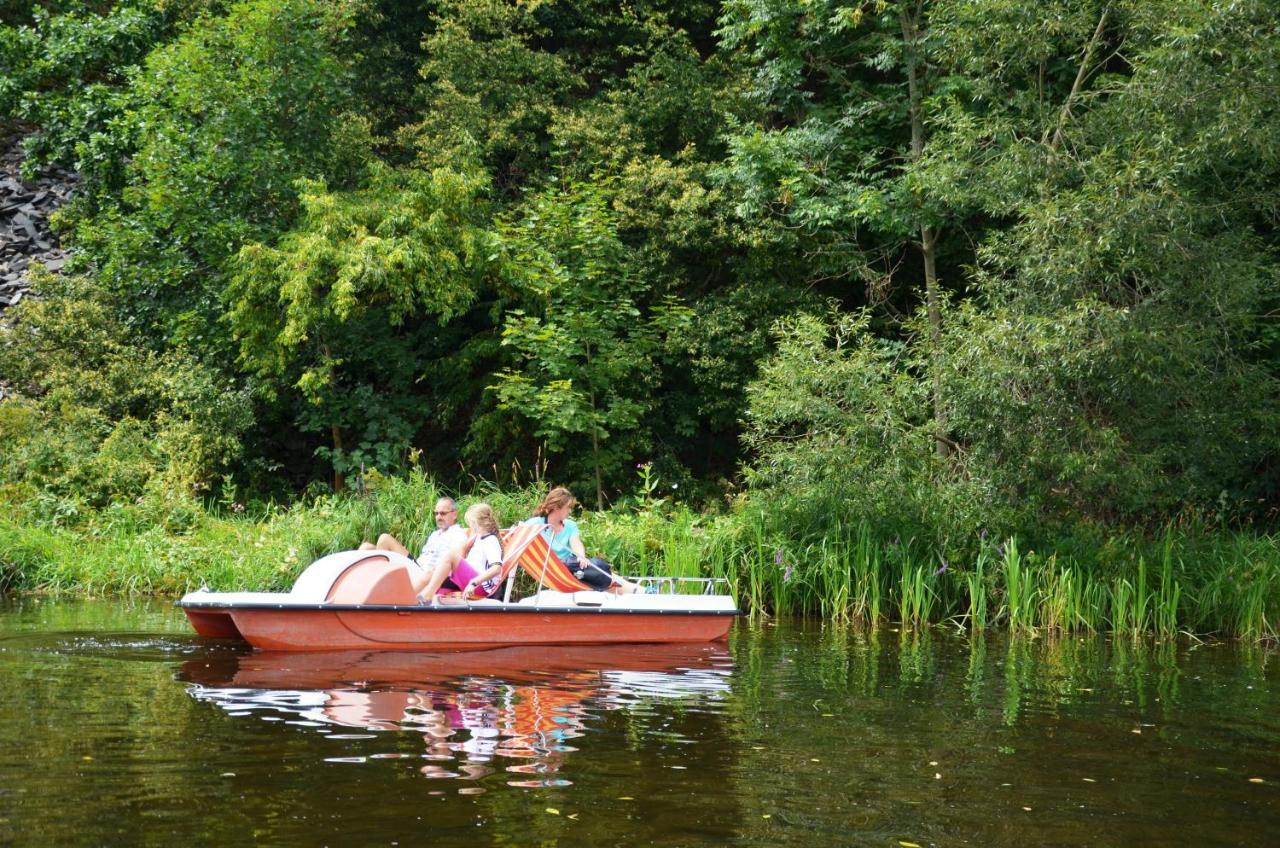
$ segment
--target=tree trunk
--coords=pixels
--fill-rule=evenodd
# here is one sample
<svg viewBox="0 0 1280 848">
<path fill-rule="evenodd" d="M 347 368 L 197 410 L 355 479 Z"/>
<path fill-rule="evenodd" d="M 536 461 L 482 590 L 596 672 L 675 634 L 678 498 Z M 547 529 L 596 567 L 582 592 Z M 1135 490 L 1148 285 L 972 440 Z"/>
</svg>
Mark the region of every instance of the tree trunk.
<svg viewBox="0 0 1280 848">
<path fill-rule="evenodd" d="M 341 429 L 337 424 L 331 424 L 331 435 L 335 454 L 341 452 L 344 447 Z M 345 487 L 345 475 L 335 467 L 333 485 L 335 493 L 343 491 Z"/>
<path fill-rule="evenodd" d="M 911 12 L 905 2 L 900 8 L 900 19 L 905 49 L 911 131 L 911 161 L 916 164 L 923 156 L 925 140 L 922 110 L 923 91 L 918 48 L 920 19 L 923 13 L 921 4 L 917 2 Z M 921 215 L 919 247 L 923 258 L 926 304 L 932 350 L 936 357 L 941 345 L 942 320 L 939 287 L 936 268 L 936 245 L 938 233 L 924 218 L 923 198 L 917 195 L 917 209 Z M 935 434 L 935 449 L 938 456 L 944 458 L 950 454 L 950 443 L 946 436 L 946 419 L 941 397 L 941 375 L 935 367 L 933 372 L 932 393 Z"/>
<path fill-rule="evenodd" d="M 942 320 L 939 289 L 936 270 L 936 256 L 935 251 L 937 232 L 927 224 L 921 224 L 921 248 L 923 256 L 926 287 L 926 301 L 932 349 L 936 357 L 941 347 Z M 947 423 L 942 401 L 942 376 L 939 368 L 933 367 L 932 396 L 935 427 L 935 449 L 938 456 L 943 459 L 950 454 L 950 442 L 946 435 Z"/>
<path fill-rule="evenodd" d="M 592 464 L 594 472 L 596 495 L 596 511 L 602 511 L 604 507 L 599 441 L 599 431 L 596 396 L 594 388 L 590 388 L 588 394 L 591 411 Z M 589 344 L 584 346 L 584 348 L 588 372 L 590 372 L 592 361 L 592 350 Z"/>
<path fill-rule="evenodd" d="M 602 477 L 599 458 L 598 428 L 593 425 L 592 438 L 593 452 L 595 456 L 594 468 L 595 472 L 596 502 L 596 507 L 597 511 L 603 510 L 604 506 L 602 483 Z"/>
</svg>

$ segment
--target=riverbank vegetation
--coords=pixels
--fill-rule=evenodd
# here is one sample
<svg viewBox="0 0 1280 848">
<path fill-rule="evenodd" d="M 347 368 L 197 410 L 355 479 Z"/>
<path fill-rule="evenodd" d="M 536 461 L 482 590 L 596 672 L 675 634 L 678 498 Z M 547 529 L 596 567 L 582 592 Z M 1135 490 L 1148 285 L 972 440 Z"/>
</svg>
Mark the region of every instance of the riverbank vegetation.
<svg viewBox="0 0 1280 848">
<path fill-rule="evenodd" d="M 651 485 L 607 511 L 582 516 L 590 544 L 628 575 L 718 576 L 753 615 L 807 614 L 842 623 L 871 624 L 893 621 L 908 627 L 943 625 L 977 631 L 992 627 L 1043 633 L 1089 632 L 1224 635 L 1271 641 L 1280 639 L 1275 612 L 1280 589 L 1280 544 L 1274 536 L 1173 525 L 1154 535 L 1139 532 L 1054 540 L 1050 552 L 1036 551 L 1013 537 L 1001 539 L 984 532 L 941 545 L 922 537 L 892 536 L 865 521 L 842 526 L 796 527 L 753 507 L 714 515 L 672 503 Z M 326 553 L 351 548 L 386 531 L 419 546 L 433 524 L 431 511 L 440 490 L 420 474 L 385 478 L 375 474 L 366 479 L 363 491 L 324 495 L 289 507 L 228 503 L 210 509 L 189 498 L 152 495 L 98 510 L 77 510 L 53 499 L 31 499 L 12 518 L 0 518 L 0 589 L 32 589 L 45 592 L 177 594 L 202 585 L 234 589 L 287 590 L 303 567 Z M 542 489 L 532 486 L 522 490 L 482 489 L 461 503 L 485 499 L 507 523 L 532 513 Z"/>
<path fill-rule="evenodd" d="M 1275 549 L 1280 411 L 1276 189 L 1280 175 L 1280 14 L 1271 2 L 968 0 L 670 3 L 305 0 L 0 2 L 0 133 L 23 135 L 29 170 L 54 162 L 82 175 L 77 199 L 56 216 L 73 261 L 0 320 L 0 586 L 169 593 L 205 581 L 222 588 L 282 586 L 308 558 L 388 530 L 419 537 L 434 488 L 497 499 L 503 515 L 526 515 L 543 480 L 571 484 L 591 508 L 592 537 L 625 568 L 699 570 L 726 576 L 753 610 L 1023 628 L 1217 632 L 1273 638 L 1280 615 L 1280 558 Z"/>
</svg>

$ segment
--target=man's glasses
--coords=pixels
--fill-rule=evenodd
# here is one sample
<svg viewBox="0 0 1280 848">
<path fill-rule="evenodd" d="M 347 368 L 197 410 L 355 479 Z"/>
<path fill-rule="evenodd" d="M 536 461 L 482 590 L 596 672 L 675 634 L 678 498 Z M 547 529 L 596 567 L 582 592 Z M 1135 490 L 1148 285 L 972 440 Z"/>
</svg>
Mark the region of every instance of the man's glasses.
<svg viewBox="0 0 1280 848">
<path fill-rule="evenodd" d="M 448 510 L 435 510 L 433 515 L 440 516 L 447 515 L 456 512 L 456 509 L 450 509 Z"/>
</svg>

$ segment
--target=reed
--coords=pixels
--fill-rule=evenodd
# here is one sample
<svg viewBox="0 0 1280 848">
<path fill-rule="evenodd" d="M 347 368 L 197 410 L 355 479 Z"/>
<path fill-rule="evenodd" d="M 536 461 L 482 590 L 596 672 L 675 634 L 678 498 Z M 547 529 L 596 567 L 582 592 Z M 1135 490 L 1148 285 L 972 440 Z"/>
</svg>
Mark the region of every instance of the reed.
<svg viewBox="0 0 1280 848">
<path fill-rule="evenodd" d="M 1132 611 L 1131 596 L 1133 592 L 1132 584 L 1126 579 L 1117 576 L 1112 582 L 1109 600 L 1110 614 L 1110 628 L 1112 632 L 1121 633 L 1133 630 L 1133 624 L 1130 618 Z"/>
<path fill-rule="evenodd" d="M 768 594 L 768 608 L 776 615 L 792 610 L 802 614 L 806 612 L 805 603 L 813 598 L 811 593 L 805 591 L 802 584 L 807 568 L 807 552 L 802 548 L 800 553 L 789 552 L 783 545 L 775 542 L 773 546 L 775 568 L 763 570 Z"/>
<path fill-rule="evenodd" d="M 707 546 L 704 561 L 707 576 L 718 578 L 725 580 L 729 591 L 734 597 L 742 598 L 743 594 L 742 570 L 738 566 L 738 559 L 731 550 L 731 544 L 726 538 L 714 537 Z"/>
<path fill-rule="evenodd" d="M 675 534 L 668 534 L 661 552 L 661 559 L 653 573 L 673 577 L 698 577 L 703 575 L 701 564 L 704 555 L 701 545 L 695 540 Z"/>
<path fill-rule="evenodd" d="M 1027 571 L 1024 559 L 1019 550 L 1016 537 L 1011 537 L 1005 542 L 1001 564 L 1004 588 L 1004 602 L 1003 617 L 1009 629 L 1014 632 L 1034 630 L 1034 619 L 1037 594 L 1034 575 Z"/>
<path fill-rule="evenodd" d="M 1210 563 L 1207 569 L 1208 579 L 1187 603 L 1191 610 L 1192 628 L 1198 631 L 1215 631 L 1233 633 L 1252 640 L 1280 641 L 1277 625 L 1280 620 L 1280 570 L 1274 540 L 1265 538 L 1251 539 L 1236 536 L 1230 542 L 1208 555 L 1203 551 L 1197 551 L 1197 557 Z"/>
<path fill-rule="evenodd" d="M 864 523 L 858 526 L 851 545 L 852 587 L 853 595 L 852 618 L 867 623 L 877 623 L 882 620 L 883 585 L 881 548 L 876 542 L 869 527 Z"/>
<path fill-rule="evenodd" d="M 937 595 L 930 578 L 931 572 L 927 566 L 903 567 L 899 584 L 899 619 L 906 628 L 917 628 L 931 623 L 934 605 Z"/>
<path fill-rule="evenodd" d="M 1056 562 L 1051 559 L 1043 576 L 1039 608 L 1038 622 L 1040 627 L 1052 631 L 1064 631 L 1070 629 L 1078 611 L 1079 595 L 1079 575 L 1073 567 L 1055 568 Z"/>
<path fill-rule="evenodd" d="M 853 573 L 841 535 L 837 535 L 834 544 L 824 540 L 818 548 L 817 587 L 820 613 L 824 619 L 841 623 L 848 623 L 852 617 L 852 577 Z"/>
<path fill-rule="evenodd" d="M 750 544 L 748 548 L 745 569 L 747 576 L 745 583 L 747 592 L 746 602 L 752 615 L 764 614 L 766 610 L 766 600 L 769 594 L 771 572 L 765 564 L 771 561 L 776 569 L 782 566 L 781 552 L 767 552 L 768 546 L 765 539 L 765 529 L 762 521 L 757 516 L 750 526 Z"/>
<path fill-rule="evenodd" d="M 1118 577 L 1113 581 L 1111 604 L 1112 615 L 1111 628 L 1113 632 L 1134 635 L 1147 631 L 1150 622 L 1151 594 L 1147 582 L 1146 556 L 1139 556 L 1136 579 L 1132 582 L 1123 577 Z"/>
<path fill-rule="evenodd" d="M 1076 626 L 1091 632 L 1098 631 L 1104 627 L 1107 609 L 1107 593 L 1105 584 L 1092 576 L 1081 571 L 1078 593 L 1079 599 L 1076 605 L 1075 616 Z"/>
<path fill-rule="evenodd" d="M 990 550 L 984 545 L 978 551 L 972 570 L 964 575 L 968 603 L 966 615 L 971 630 L 984 630 L 988 623 L 989 595 L 987 575 L 987 564 Z"/>
<path fill-rule="evenodd" d="M 1160 636 L 1173 636 L 1178 632 L 1179 610 L 1182 597 L 1182 586 L 1174 574 L 1174 546 L 1171 534 L 1166 533 L 1162 550 L 1161 564 L 1158 587 L 1154 598 L 1152 616 L 1152 629 Z"/>
<path fill-rule="evenodd" d="M 1278 636 L 1277 632 L 1268 615 L 1267 609 L 1268 605 L 1267 600 L 1268 595 L 1273 593 L 1268 581 L 1259 581 L 1245 589 L 1237 606 L 1237 612 L 1233 625 L 1234 630 L 1245 637 L 1257 640 L 1268 639 L 1275 641 Z"/>
</svg>

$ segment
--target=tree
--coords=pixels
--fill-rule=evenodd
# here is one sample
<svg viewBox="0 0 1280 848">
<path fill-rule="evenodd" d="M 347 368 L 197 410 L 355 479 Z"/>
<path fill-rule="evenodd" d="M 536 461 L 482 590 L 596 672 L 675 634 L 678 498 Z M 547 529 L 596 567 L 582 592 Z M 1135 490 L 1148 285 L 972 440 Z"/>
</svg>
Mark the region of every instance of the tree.
<svg viewBox="0 0 1280 848">
<path fill-rule="evenodd" d="M 951 221 L 965 224 L 975 245 L 973 265 L 949 269 L 966 284 L 941 301 L 941 333 L 925 301 L 923 322 L 903 324 L 903 375 L 928 382 L 955 451 L 930 484 L 942 501 L 961 490 L 1025 527 L 1041 522 L 1164 520 L 1183 509 L 1242 517 L 1271 484 L 1256 471 L 1269 468 L 1279 412 L 1274 354 L 1262 317 L 1274 308 L 1273 210 L 1254 187 L 1274 184 L 1276 175 L 1274 88 L 1279 42 L 1266 28 L 1275 16 L 1266 3 L 1243 2 L 1217 8 L 1182 2 L 1083 4 L 941 0 L 924 6 L 935 85 L 925 102 L 931 134 L 920 156 L 904 172 L 904 185 Z M 774 207 L 782 215 L 811 214 L 839 183 L 808 180 L 817 170 L 779 156 L 765 161 L 807 192 Z M 799 447 L 766 429 L 753 443 L 762 462 Z M 846 151 L 861 138 L 862 125 L 829 123 L 829 150 Z M 812 131 L 810 93 L 799 89 L 800 123 L 777 132 Z M 835 389 L 814 383 L 821 398 Z M 844 186 L 866 183 L 857 172 Z M 826 72 L 811 87 L 834 79 Z M 747 181 L 752 192 L 768 184 Z"/>
<path fill-rule="evenodd" d="M 145 2 L 71 2 L 52 4 L 19 4 L 25 8 L 8 9 L 9 3 L 0 4 L 0 126 L 12 120 L 28 130 L 24 143 L 27 169 L 51 162 L 74 168 L 88 181 L 80 190 L 96 194 L 106 184 L 118 187 L 120 161 L 84 153 L 91 138 L 107 136 L 126 108 L 128 83 L 137 66 L 156 45 L 168 41 L 186 16 L 194 16 L 201 4 L 182 4 L 168 8 Z M 93 153 L 100 154 L 107 145 L 100 145 Z"/>
<path fill-rule="evenodd" d="M 627 250 L 618 237 L 616 216 L 607 208 L 599 183 L 551 187 L 533 198 L 518 219 L 509 220 L 503 231 L 507 247 L 505 263 L 508 282 L 520 293 L 521 307 L 509 310 L 503 330 L 503 344 L 513 351 L 516 364 L 499 372 L 493 386 L 501 407 L 535 422 L 535 435 L 546 442 L 549 452 L 570 456 L 571 468 L 588 470 L 594 483 L 597 506 L 603 508 L 605 479 L 646 446 L 646 435 L 639 427 L 645 412 L 655 404 L 656 360 L 664 337 L 688 319 L 688 310 L 671 299 L 645 304 L 646 283 L 634 276 Z M 571 439 L 577 433 L 590 440 L 585 450 Z"/>
<path fill-rule="evenodd" d="M 175 40 L 149 53 L 144 69 L 130 86 L 125 113 L 113 123 L 111 149 L 132 151 L 121 190 L 70 210 L 74 249 L 102 284 L 115 293 L 124 316 L 156 347 L 191 340 L 217 356 L 226 339 L 217 333 L 221 294 L 228 263 L 243 243 L 268 237 L 287 225 L 297 211 L 295 180 L 303 176 L 323 177 L 341 185 L 359 177 L 369 142 L 362 123 L 349 114 L 350 84 L 340 56 L 359 4 L 289 0 L 283 3 L 248 0 L 232 5 L 225 16 L 201 18 Z"/>
<path fill-rule="evenodd" d="M 328 433 L 332 441 L 325 453 L 340 486 L 344 474 L 366 462 L 383 468 L 400 464 L 424 414 L 413 387 L 434 347 L 429 344 L 430 325 L 440 326 L 461 314 L 473 303 L 497 253 L 496 239 L 487 227 L 486 180 L 476 172 L 397 170 L 375 165 L 370 185 L 352 192 L 329 192 L 322 182 L 304 182 L 301 186 L 303 212 L 297 225 L 274 245 L 248 244 L 238 255 L 238 271 L 227 288 L 227 320 L 239 345 L 241 361 L 264 381 L 264 388 L 273 393 L 296 391 L 306 401 L 303 429 Z M 362 435 L 354 446 L 346 435 L 351 429 Z"/>
<path fill-rule="evenodd" d="M 252 420 L 249 392 L 180 348 L 161 353 L 141 349 L 129 328 L 116 319 L 109 298 L 84 277 L 43 274 L 35 282 L 40 298 L 28 298 L 8 313 L 0 332 L 0 369 L 15 394 L 0 404 L 0 484 L 28 486 L 35 491 L 100 508 L 117 501 L 132 502 L 148 489 L 208 496 L 240 457 L 242 436 Z"/>
<path fill-rule="evenodd" d="M 1035 490 L 1053 511 L 1138 520 L 1159 519 L 1185 507 L 1240 517 L 1272 484 L 1257 471 L 1267 468 L 1279 412 L 1275 360 L 1265 356 L 1265 314 L 1274 308 L 1273 207 L 1256 189 L 1276 182 L 1274 90 L 1280 41 L 1266 29 L 1276 20 L 1270 4 L 1250 2 L 1216 6 L 1171 2 L 1068 4 L 1051 16 L 1038 4 L 1002 3 L 996 16 L 967 2 L 941 3 L 936 24 L 948 49 L 940 54 L 962 68 L 969 83 L 943 109 L 937 137 L 941 155 L 924 178 L 957 186 L 987 213 L 1010 221 L 982 240 L 975 282 L 979 296 L 951 343 L 953 425 L 979 465 L 1026 476 L 1010 492 Z M 1045 104 L 1039 81 L 1056 65 L 1061 95 Z M 996 400 L 1017 397 L 1025 423 L 1009 422 Z M 1035 350 L 1037 373 L 1000 383 Z"/>
<path fill-rule="evenodd" d="M 948 223 L 955 227 L 965 210 L 953 210 L 915 177 L 929 146 L 927 132 L 936 95 L 949 84 L 931 59 L 932 44 L 924 0 L 879 1 L 853 5 L 835 0 L 798 4 L 737 0 L 726 5 L 719 32 L 726 48 L 745 51 L 755 69 L 755 93 L 766 111 L 761 120 L 734 133 L 721 178 L 736 190 L 738 213 L 749 218 L 777 218 L 785 228 L 802 232 L 814 277 L 859 278 L 868 286 L 864 302 L 899 301 L 909 312 L 918 301 L 926 305 L 929 342 L 936 351 L 942 334 L 942 286 L 938 268 L 939 238 Z M 939 382 L 933 384 L 935 444 L 940 456 L 948 453 L 950 443 Z M 902 276 L 915 278 L 904 294 L 895 291 Z"/>
</svg>

